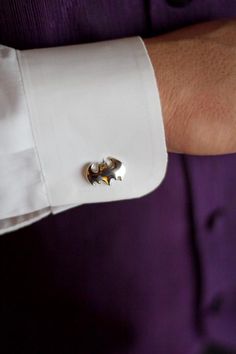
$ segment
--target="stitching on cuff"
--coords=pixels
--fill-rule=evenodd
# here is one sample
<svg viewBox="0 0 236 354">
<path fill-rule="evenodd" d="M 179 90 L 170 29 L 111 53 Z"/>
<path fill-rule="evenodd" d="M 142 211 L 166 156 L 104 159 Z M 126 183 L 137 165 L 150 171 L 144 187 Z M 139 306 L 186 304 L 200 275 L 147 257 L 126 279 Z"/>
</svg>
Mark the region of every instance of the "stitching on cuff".
<svg viewBox="0 0 236 354">
<path fill-rule="evenodd" d="M 43 170 L 37 145 L 33 127 L 31 111 L 30 110 L 30 105 L 28 101 L 28 97 L 25 86 L 23 76 L 23 72 L 21 63 L 20 52 L 19 50 L 15 50 L 16 54 L 17 61 L 18 65 L 19 74 L 21 79 L 21 84 L 25 98 L 27 111 L 28 111 L 28 115 L 31 128 L 32 135 L 34 142 L 35 151 L 38 162 L 40 168 L 41 174 L 41 179 L 44 191 L 45 191 L 45 195 L 47 199 L 49 208 L 50 208 L 50 212 L 52 213 L 52 211 L 49 194 L 48 191 L 46 180 Z"/>
</svg>

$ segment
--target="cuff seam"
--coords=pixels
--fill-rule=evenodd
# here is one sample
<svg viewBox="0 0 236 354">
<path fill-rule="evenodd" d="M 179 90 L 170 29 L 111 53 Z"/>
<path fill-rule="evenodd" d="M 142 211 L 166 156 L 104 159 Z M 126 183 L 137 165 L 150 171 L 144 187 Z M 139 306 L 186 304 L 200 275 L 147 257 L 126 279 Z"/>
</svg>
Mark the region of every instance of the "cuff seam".
<svg viewBox="0 0 236 354">
<path fill-rule="evenodd" d="M 23 92 L 25 96 L 26 106 L 28 113 L 29 120 L 35 149 L 35 154 L 37 158 L 41 174 L 41 179 L 45 193 L 45 195 L 47 199 L 49 208 L 50 208 L 50 213 L 52 212 L 49 194 L 48 191 L 46 179 L 43 170 L 38 149 L 34 132 L 32 120 L 30 106 L 27 93 L 26 90 L 24 80 L 24 76 L 21 63 L 20 51 L 16 49 L 16 56 L 18 65 L 19 73 L 21 80 L 21 84 Z"/>
</svg>

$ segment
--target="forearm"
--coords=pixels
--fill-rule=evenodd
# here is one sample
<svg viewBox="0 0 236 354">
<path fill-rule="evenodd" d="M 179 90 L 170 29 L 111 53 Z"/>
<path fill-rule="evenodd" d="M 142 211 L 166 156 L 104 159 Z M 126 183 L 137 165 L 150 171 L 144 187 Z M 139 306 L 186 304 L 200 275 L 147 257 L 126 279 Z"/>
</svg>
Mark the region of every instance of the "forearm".
<svg viewBox="0 0 236 354">
<path fill-rule="evenodd" d="M 172 33 L 144 40 L 155 71 L 161 99 L 168 151 L 195 154 L 218 154 L 236 151 L 235 128 L 235 106 L 236 88 L 235 67 L 236 63 L 235 44 L 235 21 L 216 21 L 188 27 Z"/>
</svg>

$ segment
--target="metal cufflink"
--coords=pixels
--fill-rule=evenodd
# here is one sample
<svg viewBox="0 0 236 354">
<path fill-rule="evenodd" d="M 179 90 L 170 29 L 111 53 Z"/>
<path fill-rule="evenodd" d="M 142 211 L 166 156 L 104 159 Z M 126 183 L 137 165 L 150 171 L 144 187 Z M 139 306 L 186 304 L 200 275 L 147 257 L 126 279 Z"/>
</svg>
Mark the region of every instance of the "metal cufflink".
<svg viewBox="0 0 236 354">
<path fill-rule="evenodd" d="M 110 185 L 112 179 L 122 181 L 125 175 L 126 170 L 125 167 L 122 162 L 112 157 L 107 157 L 105 161 L 104 158 L 101 163 L 92 163 L 87 166 L 85 172 L 87 181 L 94 186 L 97 182 L 99 184 L 103 181 L 106 185 Z"/>
</svg>

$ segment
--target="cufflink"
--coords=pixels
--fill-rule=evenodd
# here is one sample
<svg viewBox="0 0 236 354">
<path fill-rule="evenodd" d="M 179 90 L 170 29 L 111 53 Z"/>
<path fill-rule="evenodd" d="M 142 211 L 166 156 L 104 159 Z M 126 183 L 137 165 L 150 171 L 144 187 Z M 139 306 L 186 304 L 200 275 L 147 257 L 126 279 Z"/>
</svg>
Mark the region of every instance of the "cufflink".
<svg viewBox="0 0 236 354">
<path fill-rule="evenodd" d="M 103 182 L 107 185 L 110 185 L 112 179 L 122 181 L 125 175 L 126 170 L 125 167 L 122 162 L 112 157 L 107 157 L 105 161 L 104 158 L 101 163 L 92 163 L 87 166 L 85 172 L 87 180 L 90 184 L 95 185 L 96 183 L 101 184 L 99 183 Z"/>
</svg>

